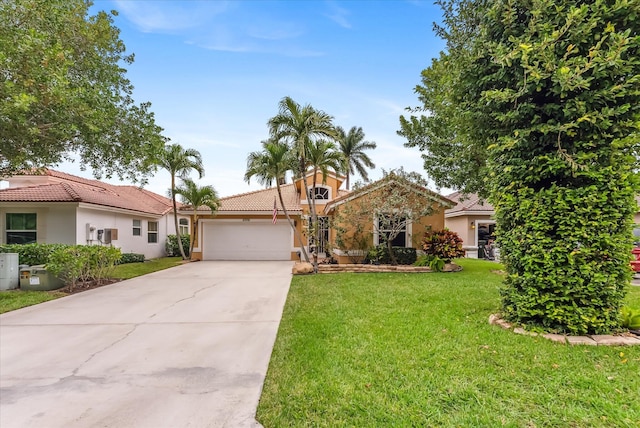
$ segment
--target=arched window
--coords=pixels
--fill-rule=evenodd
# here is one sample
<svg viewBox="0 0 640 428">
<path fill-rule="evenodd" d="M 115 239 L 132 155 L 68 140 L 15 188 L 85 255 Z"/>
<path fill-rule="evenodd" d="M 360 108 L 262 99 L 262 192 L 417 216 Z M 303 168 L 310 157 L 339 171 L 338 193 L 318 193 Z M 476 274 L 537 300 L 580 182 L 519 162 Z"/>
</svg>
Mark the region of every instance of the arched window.
<svg viewBox="0 0 640 428">
<path fill-rule="evenodd" d="M 322 186 L 319 186 L 315 188 L 315 193 L 313 199 L 318 200 L 329 200 L 330 198 L 330 188 Z M 310 193 L 313 192 L 313 189 L 310 189 Z"/>
</svg>

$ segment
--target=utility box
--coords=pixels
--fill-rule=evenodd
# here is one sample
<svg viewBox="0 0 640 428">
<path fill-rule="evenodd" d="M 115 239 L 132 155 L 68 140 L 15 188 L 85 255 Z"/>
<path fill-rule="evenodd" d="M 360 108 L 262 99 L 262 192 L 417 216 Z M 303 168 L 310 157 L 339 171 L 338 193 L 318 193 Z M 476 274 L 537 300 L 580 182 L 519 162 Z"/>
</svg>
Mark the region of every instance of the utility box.
<svg viewBox="0 0 640 428">
<path fill-rule="evenodd" d="M 44 265 L 37 265 L 29 267 L 20 270 L 20 288 L 24 290 L 39 291 L 44 291 L 55 290 L 63 287 L 65 283 L 45 269 Z"/>
<path fill-rule="evenodd" d="M 112 241 L 118 240 L 118 229 L 104 229 L 104 244 L 108 244 L 112 243 Z"/>
<path fill-rule="evenodd" d="M 18 288 L 19 282 L 19 253 L 0 253 L 0 290 L 10 290 Z"/>
</svg>

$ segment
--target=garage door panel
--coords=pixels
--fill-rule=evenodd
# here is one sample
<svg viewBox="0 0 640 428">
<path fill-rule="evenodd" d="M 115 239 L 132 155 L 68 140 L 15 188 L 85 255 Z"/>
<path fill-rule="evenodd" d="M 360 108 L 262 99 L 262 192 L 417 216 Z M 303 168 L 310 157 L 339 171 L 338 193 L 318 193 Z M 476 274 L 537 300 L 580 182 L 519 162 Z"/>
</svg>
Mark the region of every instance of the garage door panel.
<svg viewBox="0 0 640 428">
<path fill-rule="evenodd" d="M 290 260 L 291 246 L 291 230 L 288 224 L 273 224 L 269 221 L 261 222 L 228 222 L 215 220 L 203 224 L 203 259 L 208 260 Z"/>
</svg>

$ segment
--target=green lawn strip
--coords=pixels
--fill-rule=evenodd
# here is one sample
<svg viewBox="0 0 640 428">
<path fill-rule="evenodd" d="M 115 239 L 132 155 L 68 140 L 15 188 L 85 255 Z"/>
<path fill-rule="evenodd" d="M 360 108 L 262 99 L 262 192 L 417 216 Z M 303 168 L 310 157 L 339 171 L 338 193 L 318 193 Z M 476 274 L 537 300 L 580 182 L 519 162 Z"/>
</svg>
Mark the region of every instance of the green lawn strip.
<svg viewBox="0 0 640 428">
<path fill-rule="evenodd" d="M 142 263 L 129 263 L 116 266 L 113 272 L 110 276 L 114 278 L 123 279 L 128 279 L 173 267 L 180 265 L 183 262 L 181 257 L 166 257 L 149 260 Z"/>
<path fill-rule="evenodd" d="M 0 314 L 36 304 L 66 296 L 68 294 L 57 291 L 32 291 L 10 290 L 0 292 Z"/>
<path fill-rule="evenodd" d="M 543 338 L 522 336 L 488 324 L 488 316 L 498 310 L 501 276 L 491 271 L 501 268 L 498 264 L 476 260 L 460 260 L 465 270 L 458 273 L 402 274 L 330 274 L 294 277 L 275 346 L 258 411 L 258 419 L 265 427 L 298 426 L 517 426 L 635 426 L 640 418 L 640 403 L 636 398 L 640 382 L 640 347 L 573 347 L 554 343 Z M 628 301 L 634 307 L 640 300 L 639 287 L 631 287 Z"/>
<path fill-rule="evenodd" d="M 0 292 L 0 313 L 3 313 L 62 297 L 69 295 L 59 291 L 34 291 L 12 290 Z M 180 265 L 183 260 L 179 257 L 165 257 L 151 260 L 140 263 L 131 263 L 116 266 L 110 278 L 129 279 L 157 271 Z"/>
</svg>

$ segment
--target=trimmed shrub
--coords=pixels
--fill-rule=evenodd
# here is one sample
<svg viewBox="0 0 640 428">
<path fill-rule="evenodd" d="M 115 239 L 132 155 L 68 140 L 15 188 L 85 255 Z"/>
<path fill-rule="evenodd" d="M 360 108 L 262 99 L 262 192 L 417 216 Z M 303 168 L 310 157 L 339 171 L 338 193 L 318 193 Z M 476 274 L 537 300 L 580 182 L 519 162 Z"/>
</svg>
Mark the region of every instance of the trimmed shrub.
<svg viewBox="0 0 640 428">
<path fill-rule="evenodd" d="M 391 247 L 396 257 L 396 259 L 400 265 L 411 265 L 416 262 L 417 258 L 417 253 L 415 248 L 397 247 Z"/>
<path fill-rule="evenodd" d="M 445 228 L 442 230 L 430 231 L 426 232 L 421 242 L 422 249 L 426 255 L 431 255 L 436 256 L 446 262 L 450 262 L 452 259 L 462 257 L 466 254 L 462 246 L 463 242 L 461 238 L 456 233 Z"/>
<path fill-rule="evenodd" d="M 177 235 L 173 234 L 167 236 L 165 247 L 166 254 L 170 257 L 181 256 L 180 251 L 178 246 Z M 181 239 L 185 256 L 189 257 L 190 253 L 190 235 L 181 235 Z"/>
<path fill-rule="evenodd" d="M 67 285 L 75 286 L 78 282 L 99 281 L 106 279 L 122 256 L 118 248 L 103 246 L 94 246 L 76 245 L 74 246 L 64 246 L 55 250 L 49 257 L 49 261 L 46 265 L 46 269 L 61 279 Z"/>
<path fill-rule="evenodd" d="M 53 252 L 61 248 L 68 247 L 68 245 L 62 244 L 50 244 L 33 243 L 29 244 L 4 244 L 0 245 L 0 253 L 19 253 L 19 263 L 31 266 L 47 264 L 50 256 Z"/>
<path fill-rule="evenodd" d="M 633 189 L 621 185 L 615 174 L 605 174 L 607 168 L 593 168 L 594 176 L 603 175 L 599 186 L 563 187 L 555 184 L 546 189 L 518 187 L 518 192 L 504 192 L 497 201 L 496 218 L 499 222 L 498 242 L 506 269 L 505 285 L 501 291 L 504 316 L 508 321 L 541 328 L 547 331 L 575 334 L 607 334 L 620 328 L 620 310 L 632 272 L 629 267 L 633 213 L 637 210 Z"/>
<path fill-rule="evenodd" d="M 380 244 L 369 251 L 364 263 L 368 263 L 391 264 L 391 259 L 386 244 Z M 415 248 L 395 247 L 391 247 L 394 254 L 399 265 L 411 265 L 415 263 L 417 259 L 417 253 Z"/>
<path fill-rule="evenodd" d="M 122 253 L 120 258 L 117 264 L 124 264 L 133 263 L 144 262 L 145 258 L 144 254 L 132 253 Z"/>
</svg>

